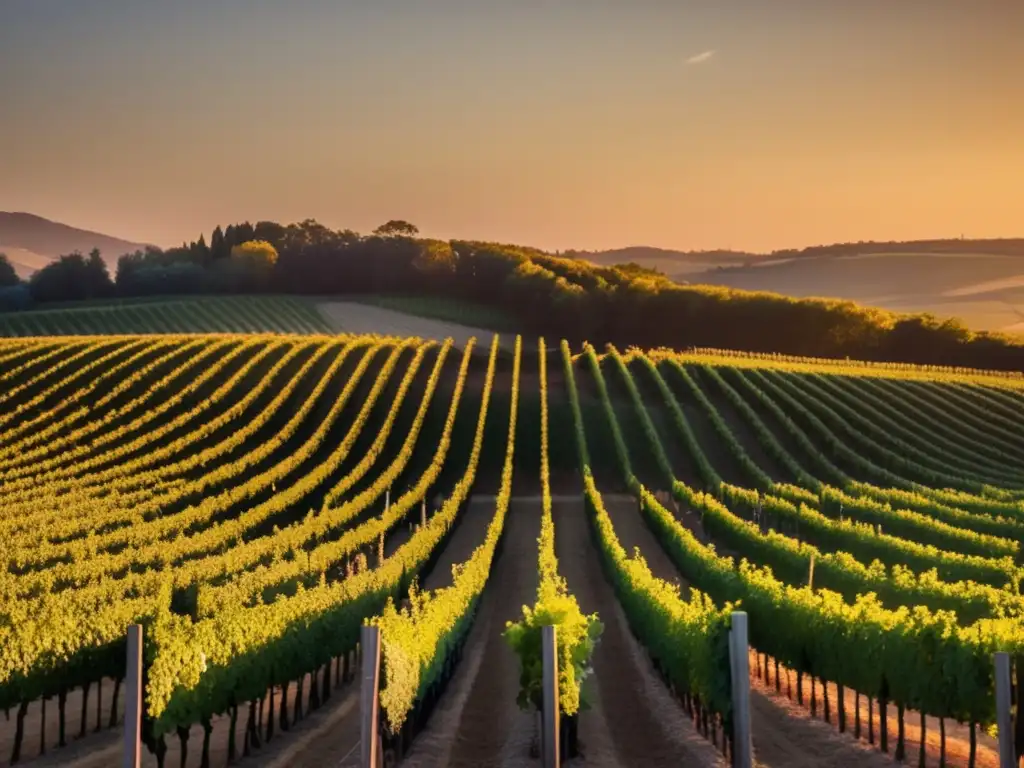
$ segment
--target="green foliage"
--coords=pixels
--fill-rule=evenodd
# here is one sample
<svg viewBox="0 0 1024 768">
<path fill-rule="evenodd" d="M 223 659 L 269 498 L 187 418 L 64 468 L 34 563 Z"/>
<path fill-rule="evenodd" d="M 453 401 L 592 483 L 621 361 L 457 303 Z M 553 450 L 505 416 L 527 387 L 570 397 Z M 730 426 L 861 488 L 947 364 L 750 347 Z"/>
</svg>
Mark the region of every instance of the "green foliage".
<svg viewBox="0 0 1024 768">
<path fill-rule="evenodd" d="M 616 593 L 637 636 L 679 691 L 695 694 L 712 711 L 720 713 L 728 727 L 731 717 L 731 676 L 728 645 L 729 616 L 736 602 L 719 607 L 705 594 L 692 588 L 689 600 L 682 600 L 678 586 L 654 577 L 639 551 L 630 559 L 617 539 L 592 476 L 585 428 L 579 403 L 569 346 L 563 340 L 562 351 L 587 504 L 590 510 L 604 560 L 611 574 Z M 650 493 L 637 482 L 630 472 L 628 452 L 617 425 L 599 364 L 592 348 L 588 346 L 584 352 L 594 374 L 604 411 L 611 424 L 616 455 L 645 513 L 668 515 Z M 677 531 L 660 531 L 668 548 L 680 539 Z"/>
<path fill-rule="evenodd" d="M 523 606 L 523 618 L 518 622 L 509 622 L 504 636 L 521 661 L 520 690 L 517 701 L 522 708 L 542 709 L 543 701 L 542 678 L 542 626 L 554 626 L 556 630 L 559 673 L 559 703 L 561 712 L 569 717 L 588 705 L 581 691 L 581 685 L 590 672 L 590 659 L 603 627 L 595 614 L 584 616 L 561 576 L 542 580 L 534 607 Z"/>
<path fill-rule="evenodd" d="M 790 584 L 779 580 L 771 568 L 743 560 L 738 566 L 700 543 L 687 528 L 656 503 L 644 502 L 641 507 L 653 531 L 686 580 L 721 601 L 740 601 L 749 614 L 752 646 L 779 659 L 788 666 L 877 697 L 885 684 L 891 701 L 932 715 L 989 724 L 994 716 L 991 653 L 998 648 L 1016 654 L 1024 650 L 1019 618 L 984 618 L 960 627 L 955 613 L 943 610 L 932 611 L 926 605 L 885 609 L 874 592 L 858 592 L 851 605 L 838 592 L 808 587 L 799 567 Z M 700 513 L 706 530 L 733 548 L 744 546 L 760 564 L 769 559 L 784 574 L 789 572 L 782 553 L 807 563 L 810 551 L 790 538 L 763 531 L 734 515 L 720 500 L 675 481 L 672 492 L 684 508 Z M 630 471 L 628 448 L 620 435 L 593 348 L 586 350 L 608 418 L 611 422 L 621 469 L 643 500 L 652 500 Z M 990 559 L 985 563 L 952 553 L 933 552 L 949 567 L 995 568 L 994 579 L 1004 567 L 1013 576 L 1013 561 Z M 764 504 L 781 513 L 793 508 L 802 526 L 823 519 L 811 510 L 766 497 Z M 757 494 L 723 485 L 722 492 L 734 500 L 745 499 L 748 508 Z M 853 525 L 846 541 L 873 547 L 879 546 Z M 910 552 L 914 544 L 893 538 L 884 546 L 899 546 Z M 942 592 L 933 575 L 920 580 Z M 945 587 L 950 597 L 962 588 L 956 584 Z M 894 571 L 894 581 L 906 579 Z M 968 593 L 974 586 L 965 581 Z"/>
<path fill-rule="evenodd" d="M 571 716 L 588 707 L 582 685 L 590 671 L 590 660 L 603 628 L 596 614 L 584 615 L 563 577 L 559 576 L 555 545 L 555 536 L 550 488 L 546 354 L 544 340 L 540 338 L 538 353 L 541 400 L 541 464 L 542 512 L 538 566 L 540 575 L 536 600 L 533 606 L 523 606 L 523 618 L 518 622 L 507 622 L 504 637 L 520 660 L 520 689 L 517 699 L 520 708 L 541 710 L 543 706 L 543 687 L 542 626 L 555 626 L 559 677 L 559 708 L 564 715 Z"/>
<path fill-rule="evenodd" d="M 254 333 L 333 334 L 333 329 L 319 313 L 313 304 L 299 298 L 269 297 L 168 298 L 149 301 L 127 300 L 99 302 L 86 306 L 78 304 L 58 308 L 0 313 L 0 336 L 104 335 L 190 333 Z"/>
<path fill-rule="evenodd" d="M 521 339 L 517 338 L 514 364 L 509 429 L 501 487 L 498 495 L 495 514 L 488 527 L 485 541 L 475 549 L 469 560 L 453 567 L 453 586 L 429 592 L 410 589 L 408 606 L 398 610 L 391 599 L 380 615 L 369 620 L 381 629 L 383 681 L 379 699 L 392 732 L 398 732 L 419 698 L 441 675 L 446 660 L 467 632 L 481 593 L 488 579 L 496 547 L 501 536 L 511 494 L 516 426 Z M 494 336 L 484 392 L 489 393 L 494 375 L 499 339 Z M 484 417 L 479 422 L 473 449 L 474 462 L 478 458 L 483 440 Z"/>
<path fill-rule="evenodd" d="M 465 414 L 475 348 L 471 341 L 455 369 L 451 344 L 373 336 L 152 335 L 5 339 L 0 354 L 0 706 L 15 705 L 122 670 L 126 624 L 146 624 L 147 710 L 159 734 L 196 723 L 312 670 L 353 647 L 366 620 L 384 629 L 384 704 L 389 729 L 400 729 L 466 636 L 500 543 L 524 433 L 520 379 L 522 340 L 516 342 L 507 415 L 491 401 L 497 375 L 508 375 L 494 339 L 477 407 Z M 973 374 L 787 362 L 715 358 L 585 347 L 574 368 L 567 342 L 562 351 L 568 403 L 554 429 L 581 469 L 586 514 L 605 573 L 633 631 L 671 683 L 729 719 L 728 616 L 736 604 L 749 613 L 752 645 L 797 669 L 875 696 L 885 687 L 891 701 L 935 715 L 989 724 L 992 717 L 992 651 L 1024 654 L 1024 599 L 1019 592 L 1024 503 L 1017 495 L 1021 393 L 1008 376 L 997 392 Z M 589 662 L 602 628 L 596 616 L 585 616 L 559 575 L 548 468 L 572 463 L 550 453 L 547 348 L 539 343 L 541 520 L 536 601 L 504 633 L 522 662 L 520 705 L 539 707 L 540 626 L 558 626 L 563 713 L 584 709 Z M 508 430 L 499 492 L 483 543 L 453 571 L 451 587 L 421 592 L 415 580 L 458 522 L 487 458 L 485 438 L 495 423 Z M 641 553 L 622 547 L 592 471 L 588 439 L 600 435 L 640 514 L 687 583 L 689 592 L 654 576 Z M 715 408 L 721 397 L 788 477 L 769 478 Z M 420 504 L 454 483 L 441 509 L 384 558 L 378 543 L 419 514 Z M 708 494 L 676 480 L 663 435 L 688 452 Z M 632 473 L 642 462 L 672 490 L 675 515 Z M 257 303 L 216 301 L 203 307 L 250 324 Z M 556 280 L 590 280 L 572 264 L 537 257 Z M 704 411 L 719 451 L 691 423 L 693 409 Z M 701 542 L 679 518 L 691 514 L 715 546 Z M 723 482 L 718 458 L 733 462 L 742 482 Z M 575 384 L 578 375 L 593 377 L 585 411 Z M 463 451 L 455 422 L 474 430 Z M 667 423 L 656 427 L 650 404 L 659 402 Z M 254 237 L 241 226 L 230 237 Z"/>
<path fill-rule="evenodd" d="M 354 647 L 364 619 L 384 611 L 388 601 L 401 595 L 449 531 L 473 486 L 483 438 L 498 340 L 494 341 L 473 446 L 466 470 L 442 508 L 404 544 L 374 568 L 361 571 L 343 581 L 322 583 L 264 605 L 224 610 L 208 618 L 193 622 L 177 617 L 156 622 L 147 686 L 147 713 L 155 722 L 155 733 L 165 733 L 225 710 L 230 701 L 257 699 L 271 685 L 295 679 Z"/>
</svg>

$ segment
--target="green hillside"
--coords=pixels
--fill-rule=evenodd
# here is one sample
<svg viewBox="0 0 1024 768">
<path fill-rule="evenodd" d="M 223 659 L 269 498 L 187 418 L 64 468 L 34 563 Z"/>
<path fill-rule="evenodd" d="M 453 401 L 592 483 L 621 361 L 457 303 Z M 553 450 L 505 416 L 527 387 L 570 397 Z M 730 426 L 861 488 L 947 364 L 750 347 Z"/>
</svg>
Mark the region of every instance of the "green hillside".
<svg viewBox="0 0 1024 768">
<path fill-rule="evenodd" d="M 193 333 L 333 333 L 333 330 L 311 302 L 295 297 L 259 297 L 243 296 L 110 301 L 18 312 L 0 313 L 0 336 L 41 336 Z"/>
</svg>

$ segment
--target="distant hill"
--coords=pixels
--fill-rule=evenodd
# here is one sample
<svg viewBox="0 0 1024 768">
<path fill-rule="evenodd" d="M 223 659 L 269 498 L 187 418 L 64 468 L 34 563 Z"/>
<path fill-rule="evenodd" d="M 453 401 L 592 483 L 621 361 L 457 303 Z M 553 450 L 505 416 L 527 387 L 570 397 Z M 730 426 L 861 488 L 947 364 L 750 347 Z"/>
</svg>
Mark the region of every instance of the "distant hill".
<svg viewBox="0 0 1024 768">
<path fill-rule="evenodd" d="M 898 242 L 874 242 L 840 243 L 762 253 L 728 250 L 683 251 L 641 246 L 602 251 L 566 251 L 559 255 L 607 266 L 632 263 L 661 272 L 673 281 L 695 285 L 715 285 L 801 297 L 826 297 L 848 299 L 861 304 L 907 313 L 928 312 L 940 317 L 958 316 L 969 328 L 1024 334 L 1024 238 L 979 240 L 945 239 Z M 0 212 L 0 252 L 6 253 L 20 276 L 27 277 L 60 255 L 99 248 L 113 275 L 119 256 L 148 247 L 143 244 L 61 224 L 32 214 Z"/>
<path fill-rule="evenodd" d="M 98 247 L 112 274 L 119 256 L 145 248 L 146 244 L 136 243 L 107 235 L 77 228 L 49 220 L 33 214 L 17 212 L 0 212 L 0 251 L 6 254 L 20 276 L 24 279 L 59 256 L 78 251 L 85 254 Z"/>
<path fill-rule="evenodd" d="M 1010 239 L 845 243 L 777 251 L 763 254 L 729 251 L 686 252 L 639 247 L 592 253 L 575 252 L 566 254 L 604 265 L 632 262 L 658 270 L 680 283 L 720 285 L 747 290 L 766 291 L 797 297 L 835 297 L 901 312 L 930 312 L 938 316 L 958 316 L 972 329 L 1024 333 L 1024 238 Z"/>
<path fill-rule="evenodd" d="M 726 250 L 700 251 L 679 251 L 643 246 L 634 246 L 625 248 L 595 252 L 569 251 L 561 254 L 566 257 L 583 259 L 602 266 L 631 263 L 658 270 L 676 279 L 688 274 L 726 266 L 740 266 L 769 258 L 766 255 Z"/>
</svg>

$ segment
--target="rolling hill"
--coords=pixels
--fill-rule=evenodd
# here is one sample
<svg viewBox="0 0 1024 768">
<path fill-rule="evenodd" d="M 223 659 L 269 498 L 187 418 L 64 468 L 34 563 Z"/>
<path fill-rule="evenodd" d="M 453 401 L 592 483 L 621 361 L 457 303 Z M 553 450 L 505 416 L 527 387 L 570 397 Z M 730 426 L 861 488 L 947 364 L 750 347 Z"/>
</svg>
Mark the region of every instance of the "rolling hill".
<svg viewBox="0 0 1024 768">
<path fill-rule="evenodd" d="M 684 252 L 640 247 L 593 253 L 571 254 L 603 265 L 630 262 L 657 269 L 680 283 L 719 285 L 746 290 L 767 291 L 797 297 L 825 297 L 846 299 L 899 312 L 929 312 L 941 317 L 956 316 L 972 329 L 1024 333 L 1024 240 L 938 240 L 917 242 L 844 244 L 762 254 L 727 251 Z"/>
<path fill-rule="evenodd" d="M 112 272 L 116 267 L 117 260 L 121 255 L 145 248 L 146 244 L 132 242 L 119 238 L 58 223 L 30 213 L 0 211 L 0 252 L 5 253 L 20 276 L 24 279 L 59 256 L 78 251 L 84 254 L 95 248 L 99 249 Z"/>
<path fill-rule="evenodd" d="M 610 266 L 627 263 L 635 263 L 648 268 L 656 269 L 681 282 L 686 282 L 689 275 L 696 274 L 721 267 L 741 266 L 769 258 L 759 254 L 723 250 L 686 252 L 643 246 L 636 246 L 598 252 L 581 252 L 573 251 L 565 252 L 565 256 L 584 259 L 601 266 Z"/>
<path fill-rule="evenodd" d="M 958 317 L 971 329 L 1024 334 L 1024 239 L 999 239 L 977 240 L 947 239 L 922 241 L 841 243 L 762 253 L 729 250 L 683 251 L 640 246 L 595 252 L 566 251 L 563 256 L 585 260 L 603 266 L 631 263 L 660 271 L 674 281 L 694 285 L 717 285 L 745 290 L 766 291 L 798 298 L 813 297 L 849 299 L 858 303 L 904 313 L 928 312 L 940 317 Z M 27 277 L 60 255 L 99 248 L 112 273 L 120 255 L 142 249 L 147 245 L 58 223 L 33 214 L 0 212 L 0 252 L 6 253 L 20 276 Z"/>
</svg>

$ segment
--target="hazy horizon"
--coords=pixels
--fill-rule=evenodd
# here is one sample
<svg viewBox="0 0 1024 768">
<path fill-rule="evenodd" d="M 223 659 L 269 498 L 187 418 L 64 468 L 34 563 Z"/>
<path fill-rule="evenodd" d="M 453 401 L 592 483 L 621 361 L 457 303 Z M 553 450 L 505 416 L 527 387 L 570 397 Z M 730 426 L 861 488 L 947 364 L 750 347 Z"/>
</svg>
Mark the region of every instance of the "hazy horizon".
<svg viewBox="0 0 1024 768">
<path fill-rule="evenodd" d="M 463 0 L 290 3 L 96 0 L 81 3 L 0 1 L 0 94 L 0 210 L 21 211 L 122 238 L 170 246 L 235 221 L 317 219 L 333 227 L 368 231 L 388 218 L 414 221 L 425 235 L 523 243 L 550 249 L 596 250 L 641 245 L 684 250 L 726 248 L 761 252 L 837 241 L 1024 236 L 1019 210 L 1024 194 L 1024 109 L 1018 80 L 1024 69 L 1024 3 L 945 0 L 847 3 L 804 0 L 669 3 L 652 0 L 495 3 Z"/>
</svg>

